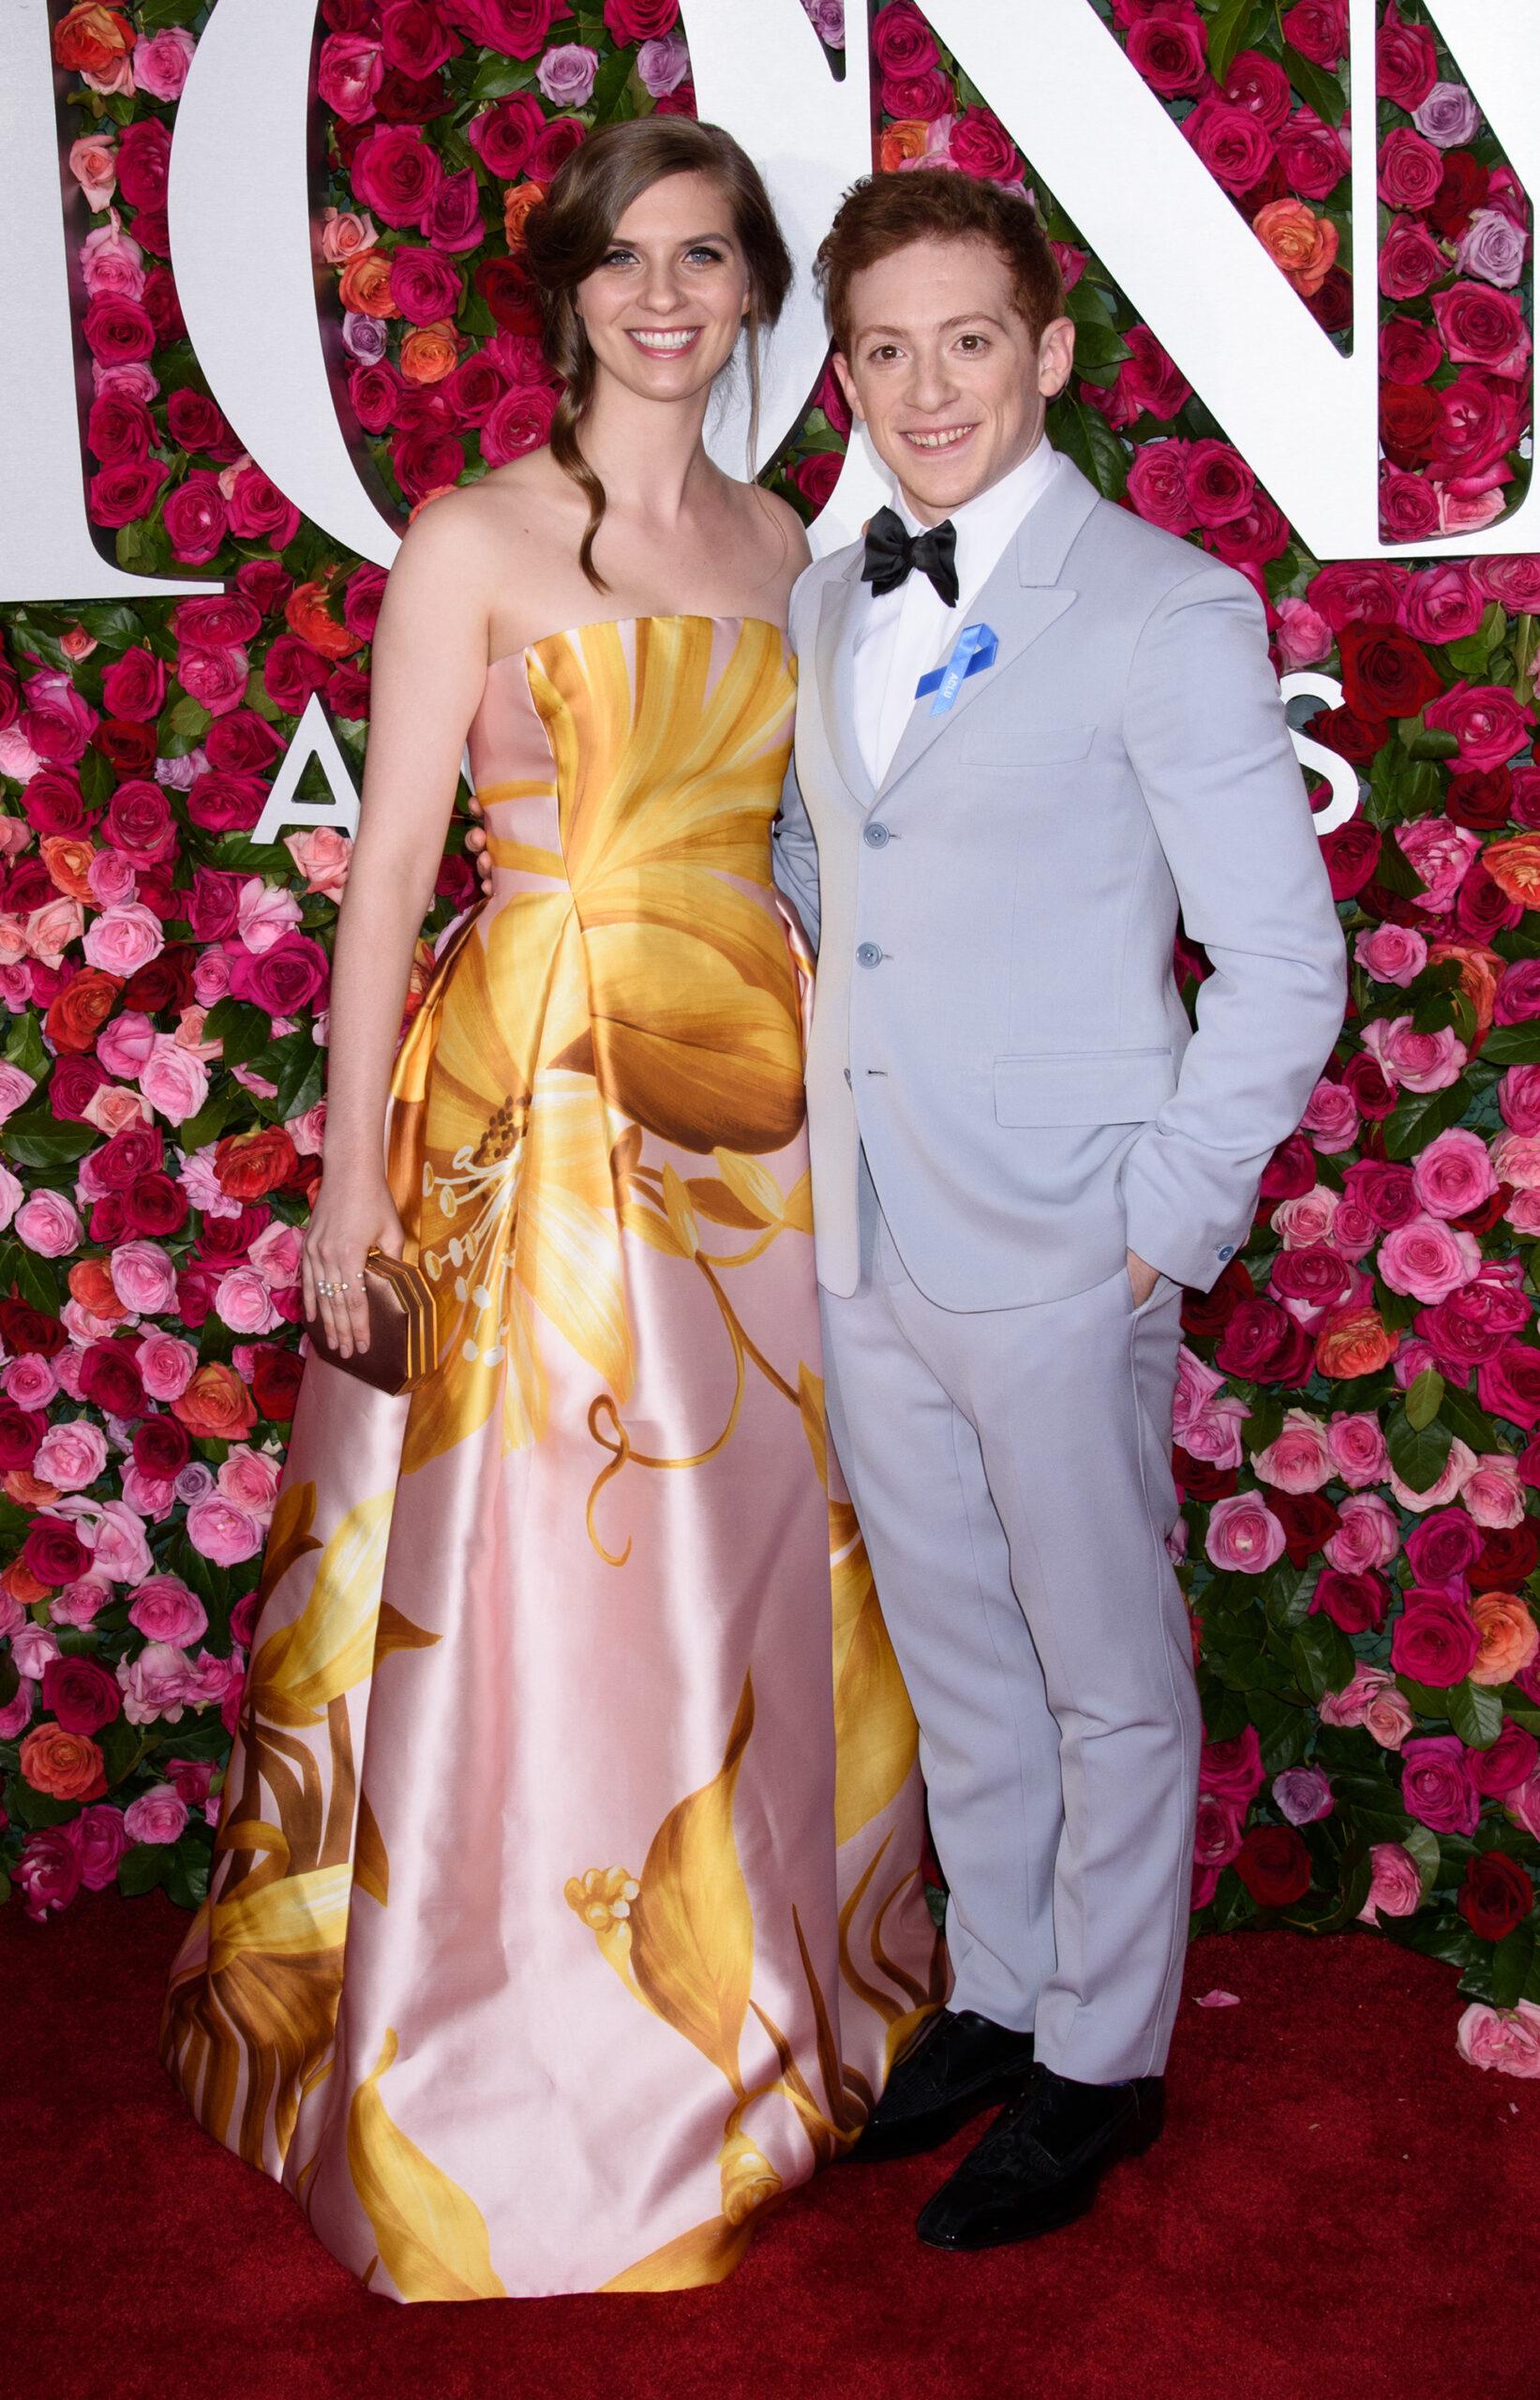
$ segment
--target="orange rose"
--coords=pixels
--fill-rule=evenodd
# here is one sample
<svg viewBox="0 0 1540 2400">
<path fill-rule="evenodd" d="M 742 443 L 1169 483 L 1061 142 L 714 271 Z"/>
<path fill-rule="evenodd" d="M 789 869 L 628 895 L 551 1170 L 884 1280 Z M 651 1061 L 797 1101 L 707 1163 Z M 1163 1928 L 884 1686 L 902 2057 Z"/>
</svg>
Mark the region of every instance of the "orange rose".
<svg viewBox="0 0 1540 2400">
<path fill-rule="evenodd" d="M 24 1779 L 35 1790 L 59 1800 L 89 1801 L 101 1797 L 107 1790 L 102 1753 L 97 1742 L 87 1735 L 67 1732 L 60 1725 L 51 1722 L 34 1727 L 22 1740 L 19 1763 Z"/>
<path fill-rule="evenodd" d="M 17 1557 L 0 1578 L 0 1584 L 23 1609 L 52 1598 L 52 1587 L 40 1582 L 21 1559 Z M 7 1486 L 8 1490 L 11 1478 L 7 1477 Z M 24 1471 L 17 1470 L 18 1476 Z"/>
<path fill-rule="evenodd" d="M 1540 908 L 1540 832 L 1524 832 L 1492 844 L 1483 852 L 1482 862 L 1506 896 L 1527 909 Z"/>
<path fill-rule="evenodd" d="M 362 647 L 362 639 L 332 618 L 326 608 L 326 586 L 317 579 L 298 585 L 285 605 L 284 614 L 292 629 L 321 654 L 337 659 L 347 657 Z"/>
<path fill-rule="evenodd" d="M 381 319 L 398 318 L 401 312 L 390 294 L 390 258 L 379 249 L 372 248 L 350 258 L 339 280 L 339 294 L 344 309 Z"/>
<path fill-rule="evenodd" d="M 1532 1663 L 1540 1648 L 1540 1630 L 1524 1601 L 1510 1593 L 1491 1592 L 1475 1598 L 1470 1606 L 1481 1638 L 1481 1648 L 1469 1674 L 1473 1683 L 1493 1687 L 1506 1684 Z"/>
<path fill-rule="evenodd" d="M 532 209 L 545 200 L 546 190 L 535 182 L 526 182 L 504 189 L 503 224 L 506 242 L 510 250 L 516 250 L 522 245 L 526 219 Z"/>
<path fill-rule="evenodd" d="M 67 894 L 86 903 L 96 903 L 88 879 L 87 872 L 97 848 L 86 836 L 56 834 L 44 837 L 39 844 L 40 855 L 56 888 Z"/>
<path fill-rule="evenodd" d="M 1320 290 L 1338 256 L 1339 237 L 1336 226 L 1295 198 L 1279 199 L 1263 206 L 1253 220 L 1253 229 L 1270 256 L 1302 296 L 1309 297 Z"/>
<path fill-rule="evenodd" d="M 49 1004 L 43 1028 L 55 1049 L 82 1055 L 93 1047 L 97 1030 L 111 1013 L 122 987 L 120 981 L 100 969 L 88 968 L 71 979 Z"/>
<path fill-rule="evenodd" d="M 94 0 L 81 0 L 81 4 L 71 8 L 54 28 L 53 47 L 56 63 L 67 70 L 109 76 L 121 57 L 131 52 L 137 40 L 136 29 L 116 9 Z"/>
<path fill-rule="evenodd" d="M 251 1430 L 256 1421 L 256 1409 L 246 1386 L 231 1365 L 211 1360 L 197 1371 L 184 1391 L 172 1403 L 172 1413 L 196 1439 L 237 1440 Z"/>
<path fill-rule="evenodd" d="M 460 346 L 450 321 L 437 321 L 415 328 L 403 340 L 399 355 L 400 371 L 406 380 L 416 384 L 433 384 L 453 370 L 458 360 Z"/>
<path fill-rule="evenodd" d="M 1316 1367 L 1323 1375 L 1344 1380 L 1373 1372 L 1386 1365 L 1398 1347 L 1399 1335 L 1389 1329 L 1373 1308 L 1352 1308 L 1331 1312 L 1317 1338 Z"/>
<path fill-rule="evenodd" d="M 926 151 L 929 128 L 922 121 L 904 120 L 890 125 L 882 135 L 879 146 L 879 166 L 883 172 L 896 172 L 905 162 L 922 157 Z"/>
<path fill-rule="evenodd" d="M 215 1173 L 221 1189 L 228 1196 L 240 1201 L 257 1200 L 284 1183 L 296 1168 L 299 1157 L 292 1139 L 282 1127 L 267 1127 L 220 1138 L 216 1149 Z"/>
<path fill-rule="evenodd" d="M 1490 1029 L 1497 982 L 1503 963 L 1495 952 L 1482 946 L 1467 948 L 1453 942 L 1437 942 L 1429 945 L 1429 962 L 1435 964 L 1453 960 L 1458 964 L 1460 986 L 1474 1009 L 1478 1033 Z"/>
<path fill-rule="evenodd" d="M 7 1496 L 22 1508 L 35 1510 L 48 1508 L 58 1495 L 56 1488 L 35 1477 L 26 1469 L 17 1468 L 7 1472 L 0 1481 Z M 24 1595 L 17 1585 L 17 1573 L 29 1585 L 34 1580 L 18 1561 L 18 1568 L 7 1579 L 7 1586 L 25 1606 L 35 1600 L 50 1597 L 49 1587 L 44 1586 Z"/>
<path fill-rule="evenodd" d="M 104 1258 L 77 1260 L 68 1269 L 67 1280 L 71 1295 L 91 1314 L 103 1320 L 117 1321 L 130 1312 L 118 1298 L 112 1282 L 108 1263 Z"/>
</svg>

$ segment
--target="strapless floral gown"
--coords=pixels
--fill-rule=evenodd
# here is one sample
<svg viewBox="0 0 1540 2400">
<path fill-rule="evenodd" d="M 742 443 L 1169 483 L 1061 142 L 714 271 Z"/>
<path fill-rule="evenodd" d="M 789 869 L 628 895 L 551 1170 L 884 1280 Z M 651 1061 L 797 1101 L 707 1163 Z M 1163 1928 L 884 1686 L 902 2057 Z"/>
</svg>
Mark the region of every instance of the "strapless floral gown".
<svg viewBox="0 0 1540 2400">
<path fill-rule="evenodd" d="M 206 2130 L 295 2194 L 325 2245 L 373 2289 L 403 2301 L 681 2288 L 728 2273 L 761 2212 L 854 2139 L 893 2059 L 947 1984 L 920 1876 L 922 1823 L 914 1723 L 824 1425 L 801 1081 L 809 959 L 770 878 L 770 830 L 789 746 L 794 675 L 779 628 L 755 620 L 661 617 L 586 626 L 493 663 L 469 743 L 496 875 L 490 898 L 451 942 L 396 1061 L 389 1136 L 393 1189 L 440 1306 L 441 1372 L 411 1398 L 381 1397 L 319 1359 L 307 1365 L 272 1534 L 209 1892 L 172 1969 L 162 2056 Z"/>
</svg>

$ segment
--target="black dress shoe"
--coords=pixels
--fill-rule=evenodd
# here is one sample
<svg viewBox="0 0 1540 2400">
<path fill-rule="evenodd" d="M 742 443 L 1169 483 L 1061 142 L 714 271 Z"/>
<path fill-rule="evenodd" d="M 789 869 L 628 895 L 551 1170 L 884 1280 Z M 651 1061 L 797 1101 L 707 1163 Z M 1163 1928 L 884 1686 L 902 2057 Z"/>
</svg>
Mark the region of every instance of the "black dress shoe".
<svg viewBox="0 0 1540 2400">
<path fill-rule="evenodd" d="M 974 2011 L 938 2011 L 894 2069 L 850 2156 L 864 2163 L 908 2156 L 941 2145 L 983 2108 L 1020 2092 L 1033 2064 L 1033 2035 L 1004 2028 Z"/>
<path fill-rule="evenodd" d="M 1154 2077 L 1114 2086 L 1072 2082 L 1038 2064 L 1024 2092 L 1004 2110 L 920 2213 L 916 2229 L 930 2245 L 955 2250 L 975 2249 L 1019 2242 L 1065 2226 L 1089 2210 L 1103 2173 L 1117 2160 L 1145 2150 L 1158 2138 L 1163 2121 L 1163 2079 Z"/>
</svg>

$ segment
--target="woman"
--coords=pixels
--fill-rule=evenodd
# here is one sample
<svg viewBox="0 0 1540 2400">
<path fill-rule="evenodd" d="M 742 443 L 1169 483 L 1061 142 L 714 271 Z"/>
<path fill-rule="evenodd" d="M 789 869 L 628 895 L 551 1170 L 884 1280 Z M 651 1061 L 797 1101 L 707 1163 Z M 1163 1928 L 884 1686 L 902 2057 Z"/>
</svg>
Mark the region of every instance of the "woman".
<svg viewBox="0 0 1540 2400">
<path fill-rule="evenodd" d="M 729 2272 L 759 2209 L 853 2140 L 891 2061 L 945 1987 L 919 1874 L 921 1820 L 913 1723 L 824 1430 L 801 1086 L 806 948 L 770 881 L 770 837 L 789 746 L 794 682 L 782 627 L 805 543 L 789 509 L 712 466 L 700 437 L 714 378 L 775 322 L 791 267 L 755 170 L 720 129 L 656 118 L 601 132 L 567 161 L 527 231 L 564 394 L 548 447 L 432 504 L 407 531 L 378 622 L 365 807 L 336 944 L 323 1186 L 306 1245 L 305 1289 L 343 1353 L 367 1338 L 357 1279 L 369 1245 L 419 1259 L 438 1290 L 441 1368 L 410 1400 L 382 1397 L 320 1358 L 308 1364 L 274 1526 L 209 1897 L 172 1972 L 162 2052 L 204 2126 L 296 2193 L 324 2243 L 372 2288 L 404 2300 L 682 2287 Z M 493 887 L 448 949 L 391 1071 L 413 942 L 429 901 L 467 730 Z"/>
</svg>

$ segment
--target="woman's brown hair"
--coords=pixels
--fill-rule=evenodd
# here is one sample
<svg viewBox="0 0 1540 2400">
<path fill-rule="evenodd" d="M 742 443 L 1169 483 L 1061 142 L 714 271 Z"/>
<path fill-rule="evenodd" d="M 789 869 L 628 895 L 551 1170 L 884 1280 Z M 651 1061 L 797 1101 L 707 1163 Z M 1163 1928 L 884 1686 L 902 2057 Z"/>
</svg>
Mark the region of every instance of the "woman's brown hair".
<svg viewBox="0 0 1540 2400">
<path fill-rule="evenodd" d="M 578 147 L 560 167 L 545 201 L 531 210 L 524 228 L 530 265 L 540 293 L 546 355 L 565 384 L 550 428 L 551 455 L 587 495 L 591 512 L 578 556 L 585 575 L 597 591 L 608 589 L 593 562 L 593 545 L 607 505 L 604 487 L 581 448 L 580 429 L 595 388 L 595 359 L 576 304 L 576 289 L 601 264 L 624 213 L 643 192 L 670 174 L 708 174 L 727 200 L 749 275 L 749 303 L 745 320 L 753 450 L 760 396 L 759 343 L 780 317 L 793 277 L 793 264 L 759 172 L 739 143 L 724 128 L 680 116 L 650 116 L 605 128 Z"/>
<path fill-rule="evenodd" d="M 944 170 L 920 170 L 865 177 L 848 191 L 817 253 L 815 273 L 836 349 L 847 356 L 854 330 L 849 318 L 849 292 L 855 275 L 912 244 L 926 239 L 979 239 L 992 245 L 1011 274 L 1017 308 L 1037 341 L 1049 322 L 1066 314 L 1065 292 L 1057 262 L 1029 200 L 992 182 Z"/>
</svg>

